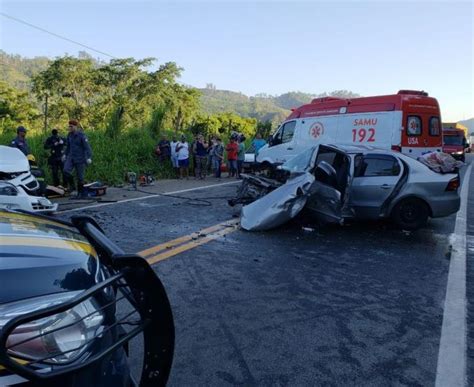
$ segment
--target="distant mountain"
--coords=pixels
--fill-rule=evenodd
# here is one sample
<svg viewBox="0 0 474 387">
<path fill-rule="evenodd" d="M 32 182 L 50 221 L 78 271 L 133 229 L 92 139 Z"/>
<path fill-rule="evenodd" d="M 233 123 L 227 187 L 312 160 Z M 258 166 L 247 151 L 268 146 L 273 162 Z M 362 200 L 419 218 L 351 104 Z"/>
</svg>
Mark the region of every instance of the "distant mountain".
<svg viewBox="0 0 474 387">
<path fill-rule="evenodd" d="M 277 124 L 284 120 L 289 114 L 292 108 L 295 108 L 310 102 L 314 98 L 319 97 L 332 96 L 348 98 L 353 98 L 360 95 L 346 90 L 338 90 L 330 93 L 314 94 L 299 92 L 290 92 L 275 96 L 264 94 L 258 94 L 250 97 L 238 92 L 217 89 L 210 83 L 208 87 L 198 90 L 202 93 L 201 100 L 201 106 L 203 111 L 210 114 L 224 112 L 233 112 L 242 116 L 256 118 L 261 121 L 268 121 Z"/>
<path fill-rule="evenodd" d="M 32 77 L 41 71 L 46 69 L 51 61 L 48 57 L 43 57 L 28 58 L 18 55 L 8 54 L 2 50 L 0 50 L 0 79 L 8 83 L 9 85 L 21 90 L 25 91 L 29 90 L 31 86 L 30 82 Z"/>
<path fill-rule="evenodd" d="M 459 123 L 467 127 L 468 127 L 468 133 L 470 134 L 474 133 L 474 117 L 466 120 L 458 121 L 458 123 Z"/>
</svg>

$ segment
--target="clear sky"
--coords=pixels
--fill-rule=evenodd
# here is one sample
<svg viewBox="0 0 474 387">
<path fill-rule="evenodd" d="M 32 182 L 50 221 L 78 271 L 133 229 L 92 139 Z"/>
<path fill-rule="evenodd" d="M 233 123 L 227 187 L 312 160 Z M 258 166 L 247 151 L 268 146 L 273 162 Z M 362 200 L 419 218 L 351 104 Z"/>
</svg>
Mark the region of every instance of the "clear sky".
<svg viewBox="0 0 474 387">
<path fill-rule="evenodd" d="M 252 1 L 131 1 L 117 0 L 47 1 L 0 0 L 0 11 L 117 57 L 157 57 L 159 62 L 174 61 L 184 69 L 181 82 L 202 88 L 207 83 L 214 83 L 217 88 L 238 91 L 248 95 L 259 93 L 278 94 L 290 91 L 317 93 L 345 88 L 363 95 L 391 94 L 401 89 L 424 89 L 440 101 L 444 121 L 454 121 L 474 117 L 473 2 L 439 1 L 329 1 Z M 67 53 L 76 55 L 82 48 L 4 17 L 0 15 L 0 46 L 4 51 L 25 56 L 59 56 Z M 91 51 L 93 57 L 108 58 Z"/>
</svg>

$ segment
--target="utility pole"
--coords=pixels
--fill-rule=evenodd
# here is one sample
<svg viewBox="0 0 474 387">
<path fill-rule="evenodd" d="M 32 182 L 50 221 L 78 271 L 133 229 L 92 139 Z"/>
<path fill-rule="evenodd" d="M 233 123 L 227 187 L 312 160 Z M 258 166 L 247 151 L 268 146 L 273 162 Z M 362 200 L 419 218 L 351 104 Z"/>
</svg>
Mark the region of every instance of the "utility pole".
<svg viewBox="0 0 474 387">
<path fill-rule="evenodd" d="M 44 114 L 44 133 L 47 133 L 48 117 L 48 94 L 45 94 Z"/>
</svg>

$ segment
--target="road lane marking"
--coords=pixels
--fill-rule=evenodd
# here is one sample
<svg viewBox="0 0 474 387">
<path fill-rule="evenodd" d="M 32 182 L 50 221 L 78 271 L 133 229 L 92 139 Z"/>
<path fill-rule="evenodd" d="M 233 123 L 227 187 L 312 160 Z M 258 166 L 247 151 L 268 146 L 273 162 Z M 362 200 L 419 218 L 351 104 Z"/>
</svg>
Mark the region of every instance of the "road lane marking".
<svg viewBox="0 0 474 387">
<path fill-rule="evenodd" d="M 175 191 L 159 193 L 141 197 L 119 200 L 115 202 L 99 203 L 92 205 L 70 209 L 54 212 L 57 214 L 61 214 L 78 211 L 86 209 L 96 208 L 101 207 L 118 204 L 148 199 L 157 197 L 161 196 L 172 195 L 211 188 L 239 183 L 241 181 L 232 181 L 228 182 L 192 188 Z M 66 202 L 62 204 L 68 204 Z"/>
<path fill-rule="evenodd" d="M 467 347 L 466 304 L 466 238 L 467 206 L 469 183 L 471 174 L 472 164 L 470 164 L 466 171 L 464 180 L 461 189 L 461 206 L 456 218 L 455 230 L 451 237 L 452 252 L 450 261 L 441 333 L 435 384 L 436 387 L 453 387 L 466 385 L 466 353 Z"/>
<path fill-rule="evenodd" d="M 224 228 L 236 225 L 240 221 L 237 219 L 233 219 L 235 220 L 226 221 L 203 229 L 197 232 L 192 233 L 157 245 L 147 249 L 138 252 L 138 254 L 146 258 L 147 257 L 153 255 L 163 250 L 167 250 L 183 243 L 199 239 L 205 237 L 209 234 L 217 231 Z"/>
<path fill-rule="evenodd" d="M 239 229 L 239 225 L 238 221 L 233 221 L 226 224 L 222 226 L 216 231 L 208 234 L 198 239 L 191 240 L 187 243 L 178 245 L 177 247 L 159 253 L 146 258 L 149 264 L 151 265 L 164 260 L 181 253 L 199 246 L 224 236 L 233 232 Z M 161 245 L 167 245 L 165 243 Z"/>
</svg>

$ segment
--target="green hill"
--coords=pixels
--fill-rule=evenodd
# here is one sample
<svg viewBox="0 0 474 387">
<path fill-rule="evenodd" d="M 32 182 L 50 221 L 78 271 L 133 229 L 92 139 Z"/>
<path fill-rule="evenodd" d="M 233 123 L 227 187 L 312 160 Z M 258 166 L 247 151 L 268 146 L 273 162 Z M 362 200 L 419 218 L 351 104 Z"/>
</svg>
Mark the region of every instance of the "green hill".
<svg viewBox="0 0 474 387">
<path fill-rule="evenodd" d="M 346 90 L 339 90 L 328 93 L 314 94 L 299 92 L 290 92 L 275 96 L 264 94 L 259 94 L 250 97 L 238 92 L 217 89 L 210 83 L 207 88 L 199 89 L 201 93 L 201 106 L 204 112 L 211 114 L 223 112 L 233 112 L 242 116 L 247 117 L 255 118 L 261 121 L 269 121 L 275 124 L 280 123 L 290 113 L 290 109 L 309 103 L 312 99 L 317 97 L 334 96 L 348 98 L 352 98 L 360 95 Z"/>
</svg>

